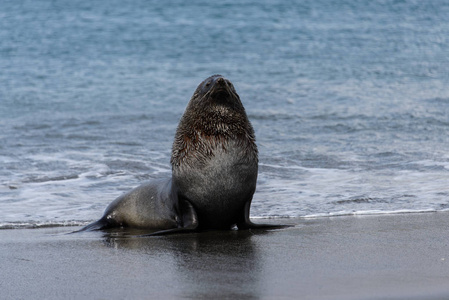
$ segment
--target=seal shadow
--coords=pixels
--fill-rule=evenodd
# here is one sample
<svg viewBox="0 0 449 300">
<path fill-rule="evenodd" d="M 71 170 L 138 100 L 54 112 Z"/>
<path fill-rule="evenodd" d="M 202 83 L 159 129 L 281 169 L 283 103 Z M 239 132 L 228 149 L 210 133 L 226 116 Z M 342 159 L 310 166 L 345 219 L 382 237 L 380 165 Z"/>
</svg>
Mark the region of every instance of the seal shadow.
<svg viewBox="0 0 449 300">
<path fill-rule="evenodd" d="M 157 257 L 161 261 L 160 255 L 171 257 L 163 264 L 168 268 L 172 265 L 174 280 L 182 289 L 183 295 L 187 298 L 215 298 L 225 295 L 248 299 L 259 298 L 258 292 L 261 288 L 261 275 L 263 271 L 263 245 L 258 238 L 262 235 L 267 235 L 274 232 L 261 229 L 253 230 L 205 231 L 198 233 L 184 233 L 147 238 L 135 237 L 142 234 L 142 230 L 127 230 L 104 232 L 102 241 L 103 245 L 109 248 L 138 252 L 153 257 Z"/>
</svg>

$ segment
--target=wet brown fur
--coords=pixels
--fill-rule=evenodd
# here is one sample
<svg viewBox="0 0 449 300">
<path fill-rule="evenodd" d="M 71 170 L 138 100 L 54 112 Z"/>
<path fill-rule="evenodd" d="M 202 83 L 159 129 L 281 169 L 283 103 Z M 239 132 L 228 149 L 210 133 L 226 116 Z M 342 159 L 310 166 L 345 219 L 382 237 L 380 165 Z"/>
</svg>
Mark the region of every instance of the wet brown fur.
<svg viewBox="0 0 449 300">
<path fill-rule="evenodd" d="M 225 151 L 230 140 L 237 141 L 238 145 L 242 147 L 243 151 L 242 156 L 252 160 L 255 158 L 257 164 L 257 157 L 258 153 L 255 138 L 254 131 L 248 119 L 244 108 L 237 93 L 230 82 L 226 80 L 225 89 L 231 95 L 232 101 L 216 102 L 216 90 L 212 89 L 205 93 L 201 90 L 206 82 L 219 75 L 215 75 L 208 78 L 199 85 L 191 99 L 179 124 L 176 132 L 172 150 L 171 164 L 173 168 L 180 167 L 184 164 L 191 165 L 201 163 L 213 156 L 215 150 L 220 148 Z"/>
</svg>

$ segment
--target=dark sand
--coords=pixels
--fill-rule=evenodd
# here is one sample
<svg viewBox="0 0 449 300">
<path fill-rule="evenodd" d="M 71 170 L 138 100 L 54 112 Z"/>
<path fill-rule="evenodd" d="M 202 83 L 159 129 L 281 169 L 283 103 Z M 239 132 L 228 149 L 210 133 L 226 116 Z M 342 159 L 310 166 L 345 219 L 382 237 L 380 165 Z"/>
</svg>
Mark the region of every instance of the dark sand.
<svg viewBox="0 0 449 300">
<path fill-rule="evenodd" d="M 421 213 L 371 216 L 275 220 L 296 225 L 295 227 L 272 231 L 247 231 L 209 232 L 145 238 L 131 238 L 128 232 L 63 234 L 78 228 L 60 228 L 0 230 L 0 299 L 172 299 L 176 298 L 197 299 L 229 298 L 238 299 L 449 299 L 449 213 Z"/>
</svg>

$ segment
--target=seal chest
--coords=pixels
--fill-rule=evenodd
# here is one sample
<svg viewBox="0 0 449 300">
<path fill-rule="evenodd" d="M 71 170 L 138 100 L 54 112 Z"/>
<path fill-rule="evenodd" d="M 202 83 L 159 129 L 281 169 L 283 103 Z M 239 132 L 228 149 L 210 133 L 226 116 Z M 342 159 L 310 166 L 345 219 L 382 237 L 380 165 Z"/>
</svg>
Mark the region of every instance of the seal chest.
<svg viewBox="0 0 449 300">
<path fill-rule="evenodd" d="M 256 184 L 258 167 L 257 149 L 253 130 L 240 99 L 233 86 L 228 80 L 219 75 L 215 75 L 200 83 L 189 103 L 177 129 L 173 146 L 171 163 L 173 171 L 173 180 L 178 190 L 178 197 L 191 203 L 198 215 L 199 227 L 204 228 L 230 228 L 243 218 L 245 204 L 252 199 Z"/>
</svg>

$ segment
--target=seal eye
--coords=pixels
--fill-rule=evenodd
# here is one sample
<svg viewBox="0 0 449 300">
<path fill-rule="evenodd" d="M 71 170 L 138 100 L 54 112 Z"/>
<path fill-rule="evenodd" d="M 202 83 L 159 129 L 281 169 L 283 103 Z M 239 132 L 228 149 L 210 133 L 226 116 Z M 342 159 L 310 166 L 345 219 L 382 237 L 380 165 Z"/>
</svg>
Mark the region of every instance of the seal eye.
<svg viewBox="0 0 449 300">
<path fill-rule="evenodd" d="M 208 87 L 211 85 L 211 81 L 209 80 L 206 84 L 205 86 Z"/>
</svg>

